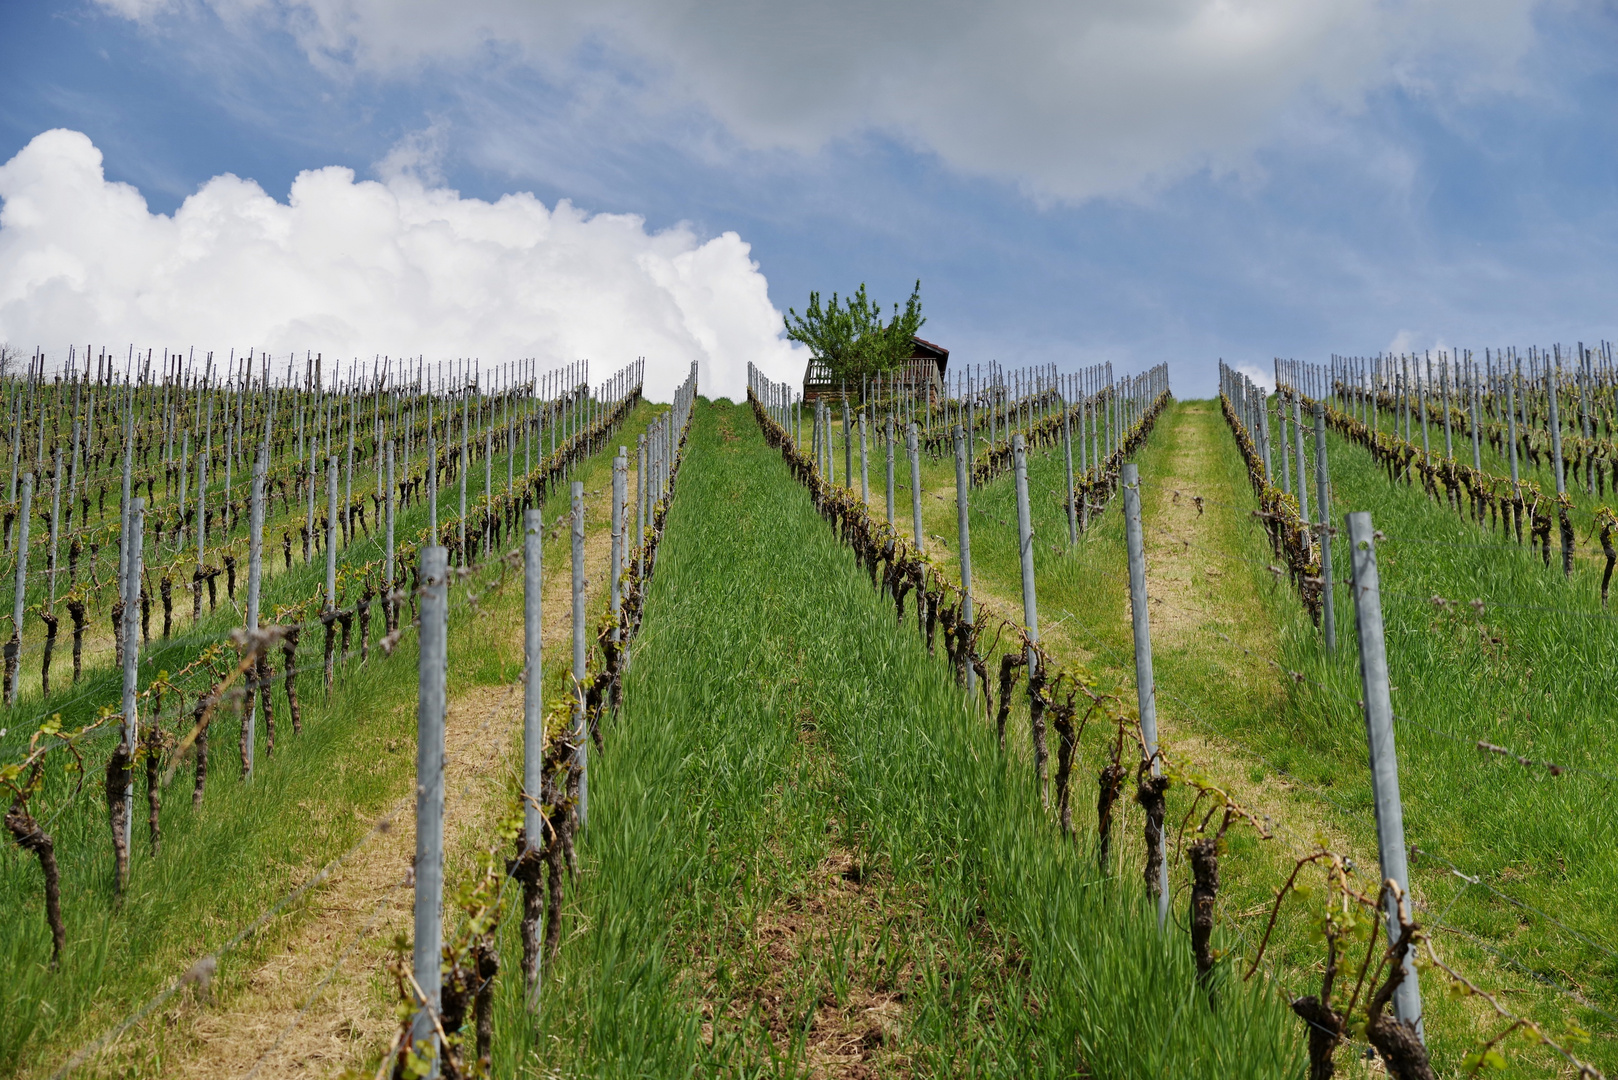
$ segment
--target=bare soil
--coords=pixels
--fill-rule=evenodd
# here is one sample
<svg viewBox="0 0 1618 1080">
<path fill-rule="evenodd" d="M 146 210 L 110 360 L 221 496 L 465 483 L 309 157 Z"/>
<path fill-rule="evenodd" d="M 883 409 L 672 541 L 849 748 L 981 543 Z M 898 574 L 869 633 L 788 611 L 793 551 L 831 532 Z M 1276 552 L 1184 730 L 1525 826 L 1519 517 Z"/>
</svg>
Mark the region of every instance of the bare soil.
<svg viewBox="0 0 1618 1080">
<path fill-rule="evenodd" d="M 806 1075 L 813 1080 L 910 1076 L 910 1059 L 902 1049 L 906 1003 L 920 974 L 909 961 L 896 971 L 860 958 L 874 956 L 879 931 L 919 917 L 917 898 L 895 896 L 880 872 L 861 865 L 850 848 L 835 844 L 808 876 L 801 889 L 779 898 L 753 922 L 740 954 L 753 957 L 750 969 L 735 974 L 746 991 L 733 996 L 722 995 L 707 979 L 700 995 L 703 1039 L 713 1042 L 716 1026 L 732 1027 L 756 1021 L 779 1049 L 790 1045 L 803 1031 Z"/>
</svg>

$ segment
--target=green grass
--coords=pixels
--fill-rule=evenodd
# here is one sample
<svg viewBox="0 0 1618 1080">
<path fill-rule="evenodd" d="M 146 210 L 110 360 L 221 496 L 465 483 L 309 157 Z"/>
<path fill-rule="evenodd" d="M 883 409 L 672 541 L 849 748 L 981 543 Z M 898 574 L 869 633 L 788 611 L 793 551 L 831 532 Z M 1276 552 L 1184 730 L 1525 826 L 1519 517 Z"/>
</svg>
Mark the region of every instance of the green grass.
<svg viewBox="0 0 1618 1080">
<path fill-rule="evenodd" d="M 1245 539 L 1231 515 L 1210 504 L 1189 538 L 1199 546 L 1176 556 L 1219 571 L 1218 576 L 1197 575 L 1194 586 L 1211 617 L 1191 631 L 1153 641 L 1160 727 L 1168 750 L 1185 767 L 1211 770 L 1221 783 L 1238 771 L 1252 781 L 1259 758 L 1221 756 L 1210 760 L 1180 753 L 1178 732 L 1240 736 L 1246 727 L 1272 714 L 1282 697 L 1271 670 L 1259 657 L 1244 655 L 1214 634 L 1219 631 L 1262 656 L 1275 651 L 1265 623 L 1269 613 L 1245 576 L 1218 556 L 1222 550 Z M 1135 694 L 1122 495 L 1115 496 L 1071 549 L 1063 500 L 1065 477 L 1060 449 L 1032 452 L 1028 468 L 1034 558 L 1043 644 L 1059 662 L 1078 665 L 1094 674 L 1099 689 L 1118 695 L 1132 716 Z M 1252 923 L 1291 868 L 1296 843 L 1258 841 L 1250 829 L 1240 826 L 1227 836 L 1227 856 L 1221 863 L 1219 946 L 1236 956 L 1252 957 L 1260 928 Z M 973 569 L 978 590 L 999 598 L 1001 610 L 1020 622 L 1021 602 L 1014 479 L 1009 473 L 971 492 Z M 1165 412 L 1135 459 L 1142 479 L 1143 516 L 1150 546 L 1161 547 L 1148 565 L 1148 590 L 1157 595 L 1152 577 L 1158 558 L 1169 558 L 1167 546 L 1157 545 L 1163 510 L 1174 497 L 1165 480 L 1191 425 L 1201 428 L 1202 445 L 1218 449 L 1227 438 L 1219 413 L 1205 402 L 1176 402 Z M 1309 938 L 1310 912 L 1297 905 L 1287 905 L 1268 955 L 1283 962 L 1269 974 L 1290 994 L 1312 993 L 1319 978 L 1312 971 L 1321 954 Z M 1075 823 L 1094 830 L 1093 779 L 1110 754 L 1110 735 L 1094 726 L 1079 748 Z M 1211 481 L 1222 478 L 1222 461 L 1202 463 L 1181 497 L 1232 495 Z M 928 503 L 928 530 L 954 538 L 954 499 Z M 1171 859 L 1171 887 L 1176 890 L 1176 919 L 1184 926 L 1189 869 L 1179 858 Z M 1031 761 L 1025 706 L 1011 714 L 1017 751 Z M 1191 806 L 1188 791 L 1175 787 L 1169 795 L 1169 819 L 1179 821 Z M 1142 820 L 1132 803 L 1120 807 L 1125 833 L 1134 838 Z M 1316 830 L 1310 817 L 1287 821 L 1290 836 L 1311 837 Z M 924 481 L 949 484 L 947 463 L 924 466 Z M 956 559 L 934 537 L 936 559 L 953 568 Z M 1123 857 L 1129 866 L 1139 866 L 1140 853 L 1132 844 Z M 1265 592 L 1286 598 L 1271 578 L 1261 583 Z M 1217 728 L 1202 719 L 1213 714 L 1225 720 Z"/>
<path fill-rule="evenodd" d="M 207 536 L 207 558 L 220 572 L 214 582 L 218 605 L 205 604 L 201 618 L 192 622 L 192 576 L 197 552 L 195 531 L 177 545 L 169 518 L 177 501 L 178 475 L 172 487 L 159 479 L 148 507 L 143 561 L 150 600 L 154 672 L 167 663 L 169 643 L 156 641 L 163 623 L 159 586 L 164 574 L 172 576 L 175 656 L 189 658 L 199 643 L 219 639 L 240 623 L 246 601 L 249 519 L 244 507 L 251 482 L 251 465 L 239 459 L 227 489 L 222 437 L 216 433 L 206 501 L 214 517 Z M 71 537 L 65 528 L 59 543 L 55 614 L 61 620 L 52 665 L 53 696 L 41 699 L 41 666 L 45 627 L 38 614 L 50 595 L 48 516 L 51 483 L 42 473 L 33 503 L 17 706 L 0 710 L 0 760 L 7 760 L 20 745 L 14 736 L 42 711 L 71 699 L 71 619 L 67 610 Z M 74 533 L 102 540 L 93 552 L 86 544 L 74 578 L 88 610 L 83 652 L 87 672 L 110 667 L 113 659 L 110 612 L 117 583 L 120 467 L 109 459 L 79 485 L 92 496 L 88 531 L 79 517 L 82 505 L 73 506 Z M 279 605 L 298 605 L 324 596 L 324 531 L 316 537 L 313 572 L 304 572 L 301 532 L 308 506 L 306 489 L 299 486 L 288 503 L 279 500 L 272 481 L 263 534 L 264 611 L 268 619 Z M 339 547 L 339 603 L 346 606 L 352 599 L 342 573 L 380 563 L 384 553 L 380 514 L 371 499 L 385 458 L 366 459 L 367 419 L 361 418 L 351 486 L 346 464 L 346 424 L 333 431 L 332 446 L 319 449 L 314 508 L 317 530 L 327 508 L 325 456 L 328 449 L 337 455 L 339 506 L 350 489 L 364 510 L 354 525 L 354 542 Z M 553 435 L 547 428 L 534 434 L 531 458 L 525 458 L 524 440 L 518 436 L 510 453 L 494 452 L 491 477 L 496 492 L 503 490 L 508 466 L 520 484 L 525 459 L 542 466 Z M 474 515 L 486 493 L 482 438 L 473 434 L 466 480 L 468 512 Z M 399 510 L 396 533 L 400 545 L 417 538 L 426 526 L 424 489 L 415 507 Z M 299 485 L 307 480 L 307 463 L 300 465 L 295 436 L 281 446 L 270 472 L 292 471 Z M 419 409 L 410 462 L 417 477 L 426 465 L 426 407 Z M 439 498 L 441 524 L 459 513 L 459 477 L 444 482 Z M 162 439 L 136 468 L 162 472 Z M 190 506 L 194 508 L 198 447 L 186 467 Z M 8 593 L 15 579 L 16 552 L 0 556 Z M 406 481 L 403 432 L 396 434 L 396 478 Z M 220 512 L 228 493 L 243 512 L 231 526 Z M 224 557 L 236 558 L 236 591 L 229 593 Z M 458 421 L 447 446 L 452 462 L 460 447 Z M 285 566 L 283 536 L 291 536 L 292 567 Z M 505 414 L 496 406 L 491 421 L 503 435 Z M 182 444 L 176 434 L 173 450 L 177 468 Z M 147 487 L 137 482 L 133 495 L 146 498 Z M 408 407 L 401 413 L 400 426 L 409 423 Z M 444 417 L 440 411 L 436 429 L 442 434 Z M 64 488 L 63 512 L 70 500 Z"/>
<path fill-rule="evenodd" d="M 1092 726 L 1074 780 L 1079 843 L 1062 842 L 1032 783 L 1024 710 L 1015 713 L 1006 754 L 907 621 L 902 626 L 763 441 L 745 407 L 700 405 L 620 715 L 591 766 L 592 817 L 539 1023 L 522 1013 L 514 916 L 503 930 L 496 1075 L 798 1075 L 852 1038 L 875 1071 L 937 1075 L 1298 1076 L 1302 1027 L 1279 999 L 1313 988 L 1319 956 L 1304 905 L 1286 905 L 1265 977 L 1243 985 L 1222 964 L 1217 1013 L 1195 990 L 1184 925 L 1184 866 L 1174 865 L 1175 924 L 1159 935 L 1139 886 L 1139 811 L 1116 826 L 1116 877 L 1096 873 L 1089 810 L 1103 740 Z M 1364 452 L 1331 438 L 1335 514 L 1368 507 L 1386 538 L 1379 546 L 1409 840 L 1571 929 L 1459 879 L 1436 859 L 1416 858 L 1411 871 L 1421 914 L 1447 957 L 1558 1036 L 1573 1021 L 1596 1034 L 1580 1052 L 1610 1071 L 1618 1060 L 1618 1026 L 1543 985 L 1566 985 L 1616 1014 L 1612 922 L 1614 810 L 1601 774 L 1534 770 L 1475 748 L 1481 738 L 1539 759 L 1618 775 L 1610 732 L 1616 626 L 1600 613 L 1589 567 L 1569 581 L 1406 485 L 1389 483 Z M 0 856 L 0 943 L 9 980 L 0 1008 L 0 1073 L 56 1063 L 76 1042 L 99 1033 L 344 846 L 409 788 L 414 643 L 390 659 L 347 669 L 327 706 L 314 673 L 303 681 L 305 735 L 293 741 L 281 704 L 279 749 L 245 788 L 236 778 L 234 722 L 217 722 L 208 800 L 193 812 L 184 778 L 166 793 L 164 855 L 150 860 L 138 822 L 131 894 L 114 907 L 97 745 L 84 794 L 58 774 L 38 805 L 57 840 L 69 927 L 68 965 L 50 974 L 36 862 L 8 844 Z M 1337 588 L 1340 652 L 1328 658 L 1253 519 L 1245 471 L 1215 406 L 1176 402 L 1139 455 L 1149 533 L 1161 519 L 1193 433 L 1210 449 L 1189 477 L 1210 501 L 1179 557 L 1220 571 L 1193 584 L 1206 616 L 1154 649 L 1167 737 L 1218 736 L 1210 769 L 1242 775 L 1274 796 L 1292 836 L 1324 828 L 1359 853 L 1375 851 L 1349 590 Z M 1029 464 L 1043 638 L 1058 655 L 1092 664 L 1101 687 L 1134 700 L 1120 500 L 1069 549 L 1059 452 L 1039 451 Z M 1287 845 L 1233 833 L 1222 864 L 1220 948 L 1250 956 L 1258 910 L 1288 864 Z M 1007 475 L 973 492 L 973 567 L 985 595 L 1020 615 L 1013 486 Z M 514 680 L 521 657 L 490 642 L 521 610 L 511 579 L 452 631 L 452 692 Z M 1473 1000 L 1451 1001 L 1432 977 L 1424 985 L 1434 1059 L 1445 1072 L 1496 1027 Z M 923 459 L 925 523 L 931 555 L 950 566 L 956 537 L 952 463 Z M 228 997 L 278 936 L 274 928 L 223 963 L 215 991 Z M 159 1073 L 171 1051 L 155 1024 L 120 1067 Z M 1544 1052 L 1515 1048 L 1511 1076 L 1550 1068 Z M 909 533 L 908 468 L 896 459 L 898 524 Z M 84 706 L 116 695 L 114 675 L 95 672 Z M 588 491 L 606 483 L 606 454 L 579 470 Z M 320 565 L 283 574 L 287 590 L 311 588 Z M 630 443 L 654 410 L 643 406 L 611 444 Z M 872 444 L 873 505 L 882 507 L 882 454 Z M 159 662 L 177 667 L 198 645 L 175 641 Z M 547 573 L 566 568 L 566 544 L 549 543 Z M 550 664 L 546 685 L 565 691 L 564 664 Z M 1171 821 L 1190 804 L 1177 789 Z"/>
<path fill-rule="evenodd" d="M 408 792 L 414 757 L 415 637 L 407 633 L 391 659 L 373 647 L 371 662 L 343 664 L 329 702 L 321 689 L 321 632 L 317 626 L 303 633 L 298 684 L 304 715 L 304 734 L 294 737 L 277 677 L 277 750 L 266 755 L 261 717 L 255 777 L 250 786 L 240 783 L 236 717 L 226 710 L 213 723 L 207 793 L 201 808 L 191 808 L 191 768 L 182 768 L 163 796 L 163 850 L 156 860 L 148 855 L 144 782 L 136 779 L 134 846 L 129 890 L 120 902 L 113 899 L 111 844 L 101 780 L 112 739 L 90 742 L 82 791 L 57 754 L 32 811 L 53 835 L 61 870 L 68 943 L 61 971 L 48 971 L 49 947 L 38 862 L 8 841 L 0 849 L 0 955 L 7 980 L 0 997 L 0 1074 L 61 1061 L 75 1045 L 99 1035 L 368 830 L 374 818 Z M 486 638 L 521 616 L 520 576 L 501 589 L 488 589 L 503 573 L 497 565 L 471 579 L 466 588 L 484 594 L 477 617 L 471 617 L 462 599 L 452 602 L 450 694 L 471 686 L 509 683 L 521 673 L 520 649 L 500 650 Z M 610 457 L 663 409 L 642 404 L 603 452 L 579 465 L 574 475 L 594 491 L 610 478 Z M 214 994 L 228 997 L 252 965 L 279 937 L 283 919 L 221 961 Z M 80 699 L 59 708 L 71 722 L 118 694 L 116 675 L 103 669 L 79 687 Z M 178 638 L 143 655 L 143 682 L 161 668 L 176 669 L 197 654 L 202 636 Z M 325 570 L 296 563 L 268 585 L 267 611 L 278 595 L 315 589 Z M 152 1025 L 130 1059 L 148 1076 L 163 1065 L 166 1025 Z M 563 573 L 570 557 L 566 543 L 551 543 L 546 548 L 547 574 Z M 425 505 L 400 513 L 399 536 L 425 527 Z M 566 511 L 566 485 L 545 506 L 547 521 Z M 562 665 L 552 664 L 546 674 L 559 688 L 566 678 Z M 14 728 L 6 744 L 11 754 L 29 733 Z M 171 705 L 163 721 L 172 732 L 190 726 L 174 718 Z M 482 468 L 473 467 L 470 477 L 481 491 Z"/>
<path fill-rule="evenodd" d="M 1618 886 L 1618 866 L 1611 857 L 1618 831 L 1611 791 L 1618 769 L 1609 704 L 1618 692 L 1618 625 L 1599 608 L 1599 571 L 1582 562 L 1569 580 L 1534 554 L 1429 499 L 1418 484 L 1390 483 L 1365 451 L 1331 435 L 1328 448 L 1334 484 L 1334 521 L 1349 509 L 1367 509 L 1385 538 L 1378 549 L 1408 842 L 1431 855 L 1414 859 L 1415 885 L 1429 912 L 1457 933 L 1440 934 L 1441 943 L 1512 986 L 1511 1001 L 1556 1030 L 1573 1021 L 1598 1035 L 1588 1055 L 1609 1071 L 1618 1063 L 1618 1023 L 1543 987 L 1547 981 L 1575 991 L 1610 1014 L 1618 1014 L 1618 944 L 1609 897 Z M 1295 726 L 1275 752 L 1344 779 L 1336 787 L 1339 800 L 1369 814 L 1369 786 L 1358 766 L 1364 755 L 1356 651 L 1350 643 L 1331 659 L 1299 616 L 1281 611 L 1283 662 L 1315 681 L 1292 686 L 1290 711 L 1314 722 Z M 1577 771 L 1557 776 L 1478 749 L 1479 739 Z M 1351 594 L 1341 585 L 1336 592 L 1342 638 L 1352 638 Z M 1564 923 L 1566 929 L 1498 894 L 1504 894 Z M 1334 559 L 1339 582 L 1347 573 L 1346 551 Z M 1481 881 L 1473 885 L 1457 877 L 1444 860 Z"/>
<path fill-rule="evenodd" d="M 541 1025 L 530 1034 L 510 982 L 503 987 L 497 1070 L 601 1075 L 797 1075 L 816 1040 L 809 1018 L 860 993 L 902 993 L 903 1026 L 882 1048 L 917 1072 L 945 1075 L 1292 1076 L 1299 1070 L 1297 1027 L 1261 983 L 1222 985 L 1217 1014 L 1194 988 L 1190 951 L 1179 931 L 1159 935 L 1134 876 L 1100 878 L 1087 845 L 1063 842 L 1041 808 L 1028 771 L 996 750 L 991 732 L 907 626 L 895 627 L 892 614 L 760 437 L 748 410 L 724 404 L 701 407 L 628 683 L 624 714 L 611 726 L 607 752 L 593 759 L 591 820 L 560 962 L 551 969 Z M 834 851 L 852 852 L 876 897 L 854 926 L 838 928 L 847 947 L 816 947 L 799 939 L 784 956 L 760 954 L 766 929 L 813 896 L 817 867 Z"/>
<path fill-rule="evenodd" d="M 1596 508 L 1618 504 L 1618 491 L 1613 490 L 1611 471 L 1598 460 L 1597 471 L 1604 471 L 1607 483 L 1597 488 L 1592 476 L 1592 491 L 1586 492 L 1583 464 L 1576 475 L 1570 473 L 1565 481 L 1579 527 L 1582 556 L 1600 559 L 1600 546 L 1591 547 L 1582 543 Z M 1530 411 L 1535 411 L 1533 439 L 1540 448 L 1537 464 L 1518 446 L 1518 475 L 1523 483 L 1532 482 L 1551 499 L 1556 495 L 1556 478 L 1553 466 L 1548 422 L 1536 413 L 1546 407 L 1542 391 Z M 1490 431 L 1499 431 L 1504 439 L 1509 437 L 1509 421 L 1495 419 L 1493 399 L 1482 402 L 1479 453 L 1482 468 L 1491 475 L 1510 480 L 1511 470 L 1509 443 L 1504 450 L 1496 450 L 1487 437 Z M 1564 427 L 1564 440 L 1573 440 L 1579 430 L 1577 393 L 1559 400 L 1560 419 Z M 1452 442 L 1456 460 L 1469 465 L 1473 461 L 1471 436 L 1454 425 Z M 1445 446 L 1442 418 L 1429 420 L 1427 434 L 1429 449 L 1435 458 L 1443 458 Z M 1403 425 L 1397 423 L 1398 409 L 1379 408 L 1376 417 L 1378 431 L 1403 435 Z M 1422 442 L 1419 408 L 1412 402 L 1410 432 L 1411 443 L 1419 448 Z M 1470 405 L 1452 398 L 1452 406 L 1466 413 Z M 1436 413 L 1442 408 L 1435 396 L 1428 401 Z M 1519 441 L 1525 429 L 1520 419 L 1521 400 L 1517 426 Z M 1600 425 L 1595 425 L 1593 433 L 1596 438 L 1612 438 L 1600 435 Z M 1357 405 L 1350 405 L 1344 410 L 1358 416 Z M 1346 404 L 1332 399 L 1337 408 L 1344 409 Z M 1503 397 L 1499 407 L 1505 412 Z"/>
<path fill-rule="evenodd" d="M 1399 739 L 1408 839 L 1601 944 L 1594 946 L 1478 886 L 1468 886 L 1435 858 L 1414 860 L 1415 891 L 1443 952 L 1557 1035 L 1574 1022 L 1598 1035 L 1584 1053 L 1611 1069 L 1614 1024 L 1544 987 L 1543 978 L 1575 989 L 1614 1013 L 1611 920 L 1613 814 L 1600 777 L 1545 774 L 1475 749 L 1480 737 L 1541 759 L 1616 772 L 1603 704 L 1614 699 L 1610 664 L 1615 626 L 1600 617 L 1587 567 L 1569 584 L 1525 550 L 1455 546 L 1496 542 L 1414 488 L 1388 484 L 1363 452 L 1331 440 L 1337 519 L 1348 508 L 1370 508 L 1389 538 L 1380 547 Z M 1192 493 L 1211 500 L 1183 549 L 1160 551 L 1152 564 L 1182 558 L 1220 573 L 1193 583 L 1206 613 L 1193 628 L 1153 645 L 1160 713 L 1172 747 L 1176 728 L 1220 738 L 1209 767 L 1260 785 L 1286 808 L 1276 827 L 1306 842 L 1320 828 L 1374 861 L 1375 837 L 1364 737 L 1345 552 L 1337 550 L 1339 654 L 1328 661 L 1294 591 L 1267 569 L 1275 558 L 1255 521 L 1244 467 L 1215 405 L 1180 401 L 1138 455 L 1149 537 L 1169 500 L 1170 462 L 1188 425 L 1202 425 L 1211 456 L 1194 468 Z M 1044 639 L 1057 655 L 1093 665 L 1102 686 L 1134 701 L 1121 518 L 1117 505 L 1067 554 L 1060 453 L 1048 451 L 1029 456 L 1036 567 Z M 1020 616 L 1014 492 L 1009 476 L 972 492 L 974 578 Z M 1266 900 L 1290 861 L 1275 843 L 1238 849 L 1222 868 L 1221 927 L 1230 946 L 1249 953 L 1254 942 L 1241 917 Z M 1474 1002 L 1450 1002 L 1436 981 L 1427 987 L 1428 1031 L 1437 1062 L 1446 1069 L 1497 1027 Z M 1313 989 L 1320 952 L 1309 940 L 1307 920 L 1289 905 L 1278 931 L 1279 979 L 1295 993 Z M 943 562 L 953 561 L 938 539 L 955 537 L 952 465 L 924 463 L 924 485 L 946 496 L 925 504 L 929 546 Z M 1488 606 L 1481 621 L 1464 602 L 1474 597 L 1523 607 Z M 1463 602 L 1458 611 L 1438 611 L 1426 599 L 1436 594 Z M 1520 1049 L 1523 1060 L 1545 1066 L 1550 1058 Z M 1583 615 L 1538 611 L 1534 607 L 1572 607 Z M 1297 671 L 1330 689 L 1284 676 Z"/>
</svg>

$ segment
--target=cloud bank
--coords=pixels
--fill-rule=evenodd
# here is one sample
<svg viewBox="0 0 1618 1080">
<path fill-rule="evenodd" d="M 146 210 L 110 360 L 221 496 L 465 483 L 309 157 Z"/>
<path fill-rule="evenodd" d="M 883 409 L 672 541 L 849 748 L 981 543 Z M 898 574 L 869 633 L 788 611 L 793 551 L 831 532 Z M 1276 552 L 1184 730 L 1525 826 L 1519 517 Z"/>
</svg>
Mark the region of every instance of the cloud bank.
<svg viewBox="0 0 1618 1080">
<path fill-rule="evenodd" d="M 398 161 L 385 182 L 357 181 L 350 169 L 333 167 L 299 173 L 284 204 L 253 183 L 229 174 L 210 179 L 170 217 L 152 214 L 137 189 L 104 179 L 101 153 L 84 134 L 58 129 L 38 135 L 0 170 L 0 338 L 26 350 L 63 351 L 69 342 L 114 346 L 323 352 L 328 359 L 374 355 L 480 358 L 486 366 L 534 356 L 544 367 L 589 357 L 594 379 L 645 355 L 648 396 L 666 401 L 693 361 L 699 362 L 702 393 L 741 398 L 748 361 L 785 380 L 801 376 L 805 353 L 781 337 L 781 320 L 747 244 L 732 232 L 704 241 L 684 225 L 651 234 L 637 215 L 587 214 L 564 201 L 549 209 L 531 194 L 510 194 L 490 203 L 424 184 Z"/>
<path fill-rule="evenodd" d="M 1536 0 L 1005 0 L 822 0 L 813 4 L 722 0 L 605 0 L 583 5 L 550 0 L 120 0 L 98 0 L 107 10 L 158 27 L 229 26 L 249 39 L 266 30 L 291 36 L 315 64 L 336 77 L 417 78 L 518 63 L 566 85 L 585 85 L 602 69 L 639 94 L 641 111 L 653 116 L 680 102 L 697 104 L 748 146 L 813 151 L 833 139 L 875 132 L 923 149 L 966 174 L 1014 180 L 1038 196 L 1071 199 L 1134 192 L 1202 168 L 1247 169 L 1249 153 L 1288 124 L 1308 126 L 1309 104 L 1353 111 L 1367 92 L 1389 85 L 1449 97 L 1511 82 L 1516 62 L 1533 43 Z"/>
</svg>

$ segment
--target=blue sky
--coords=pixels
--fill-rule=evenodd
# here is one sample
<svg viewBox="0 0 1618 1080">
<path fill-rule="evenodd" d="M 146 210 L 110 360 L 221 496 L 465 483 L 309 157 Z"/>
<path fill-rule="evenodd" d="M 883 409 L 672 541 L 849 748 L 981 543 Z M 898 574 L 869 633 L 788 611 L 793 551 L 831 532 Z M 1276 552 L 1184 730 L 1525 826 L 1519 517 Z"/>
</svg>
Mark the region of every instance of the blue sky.
<svg viewBox="0 0 1618 1080">
<path fill-rule="evenodd" d="M 876 295 L 900 300 L 920 277 L 930 337 L 952 348 L 956 361 L 1051 362 L 1068 369 L 1102 358 L 1134 371 L 1167 358 L 1181 394 L 1211 394 L 1215 359 L 1265 366 L 1273 355 L 1313 359 L 1385 349 L 1545 344 L 1616 336 L 1618 21 L 1604 3 L 1440 5 L 1415 28 L 1366 0 L 1366 48 L 1347 58 L 1319 35 L 1301 45 L 1303 70 L 1231 91 L 1214 70 L 1184 94 L 1150 102 L 1152 81 L 1118 83 L 1138 104 L 1089 106 L 1060 75 L 998 100 L 996 63 L 1018 65 L 1017 33 L 1040 34 L 1041 10 L 988 45 L 982 68 L 946 79 L 940 97 L 983 102 L 982 116 L 960 120 L 859 65 L 827 69 L 827 54 L 783 56 L 777 82 L 768 55 L 796 30 L 790 20 L 729 36 L 695 20 L 673 32 L 627 3 L 598 25 L 525 25 L 497 0 L 485 4 L 477 34 L 436 51 L 432 26 L 400 43 L 362 0 L 273 0 L 261 5 L 83 1 L 6 4 L 0 14 L 0 63 L 9 75 L 0 106 L 0 162 L 52 127 L 83 131 L 103 154 L 107 179 L 135 185 L 153 212 L 167 214 L 219 173 L 249 178 L 282 202 L 299 172 L 337 164 L 374 178 L 408 164 L 421 179 L 485 201 L 519 190 L 595 212 L 641 214 L 649 234 L 686 222 L 699 240 L 734 230 L 750 246 L 775 308 L 801 307 L 811 289 L 848 291 L 863 280 Z M 928 81 L 927 56 L 945 65 L 975 49 L 972 41 L 943 41 L 904 59 L 910 81 Z M 1158 64 L 1151 33 L 1140 34 L 1131 70 Z M 1163 26 L 1165 71 L 1190 26 Z M 1494 31 L 1449 24 L 1472 13 L 1501 21 Z M 309 29 L 323 18 L 348 20 L 336 39 Z M 841 89 L 816 90 L 817 66 Z M 735 50 L 766 56 L 729 66 Z"/>
</svg>

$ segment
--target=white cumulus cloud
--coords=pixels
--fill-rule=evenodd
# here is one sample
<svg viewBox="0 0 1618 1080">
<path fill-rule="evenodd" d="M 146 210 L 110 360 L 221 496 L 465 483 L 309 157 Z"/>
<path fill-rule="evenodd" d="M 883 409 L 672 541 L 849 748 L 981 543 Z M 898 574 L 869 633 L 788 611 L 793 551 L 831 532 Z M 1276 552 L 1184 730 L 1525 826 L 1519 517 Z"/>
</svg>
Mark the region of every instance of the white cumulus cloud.
<svg viewBox="0 0 1618 1080">
<path fill-rule="evenodd" d="M 68 343 L 293 351 L 315 350 L 332 359 L 373 356 L 477 357 L 487 366 L 533 356 L 543 367 L 588 357 L 596 379 L 641 355 L 646 357 L 648 396 L 665 401 L 696 361 L 703 394 L 742 397 L 748 361 L 781 380 L 800 377 L 806 353 L 782 338 L 782 323 L 747 243 L 731 231 L 705 241 L 684 225 L 653 233 L 637 215 L 588 214 L 564 200 L 550 209 L 529 193 L 507 195 L 492 204 L 421 183 L 430 154 L 414 146 L 386 171 L 387 182 L 357 181 L 350 169 L 332 167 L 300 173 L 283 204 L 252 182 L 227 174 L 208 181 L 170 216 L 151 213 L 137 189 L 105 180 L 100 152 L 84 134 L 57 129 L 37 136 L 0 170 L 0 338 L 26 350 L 64 351 Z"/>
<path fill-rule="evenodd" d="M 1273 368 L 1268 370 L 1256 364 L 1248 363 L 1235 365 L 1237 371 L 1259 386 L 1266 394 L 1274 390 Z"/>
</svg>

